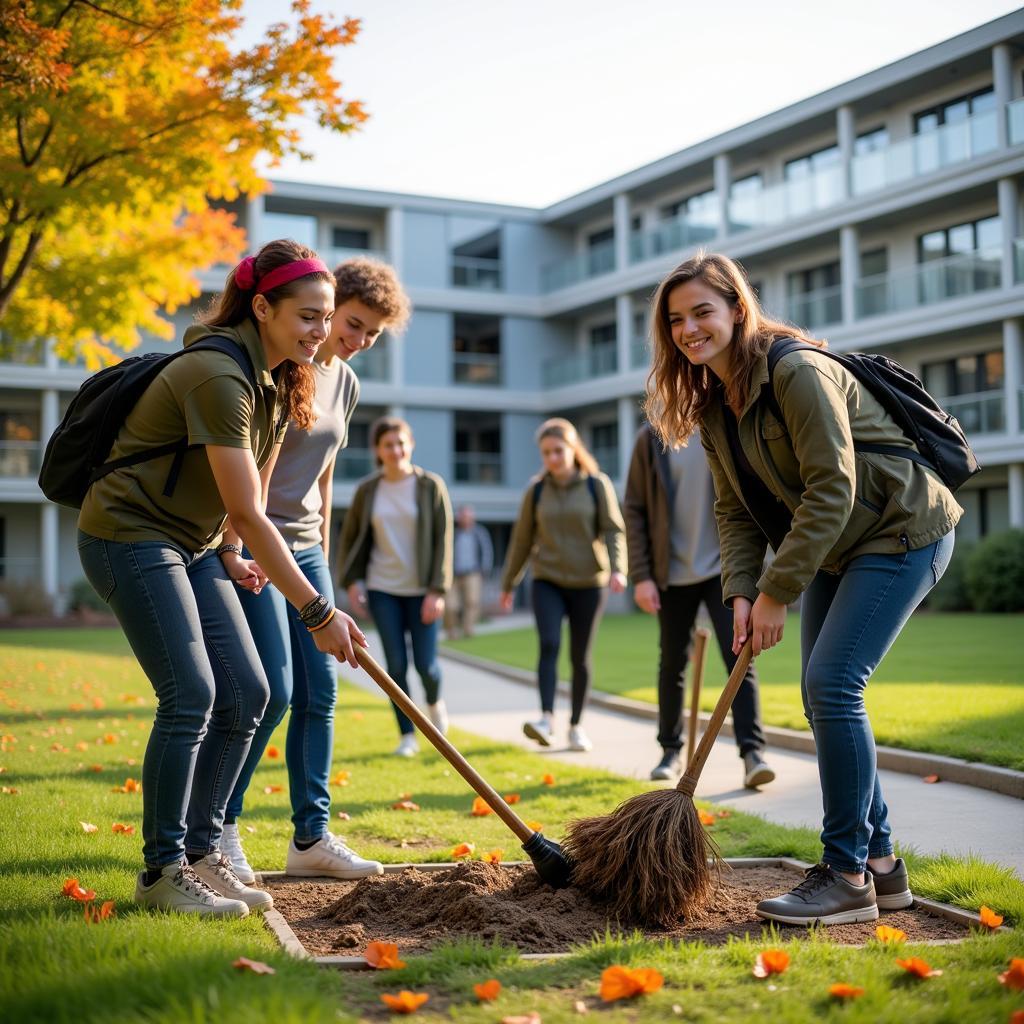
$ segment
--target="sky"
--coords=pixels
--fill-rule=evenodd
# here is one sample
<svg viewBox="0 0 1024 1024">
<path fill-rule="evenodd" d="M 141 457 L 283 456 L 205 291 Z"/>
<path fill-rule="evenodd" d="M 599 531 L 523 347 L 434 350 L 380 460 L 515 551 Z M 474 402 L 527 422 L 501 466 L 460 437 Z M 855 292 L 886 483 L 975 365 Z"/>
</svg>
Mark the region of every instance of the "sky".
<svg viewBox="0 0 1024 1024">
<path fill-rule="evenodd" d="M 341 49 L 334 65 L 346 97 L 363 100 L 372 117 L 357 134 L 333 135 L 303 121 L 303 141 L 316 152 L 313 161 L 289 160 L 266 173 L 281 179 L 541 207 L 865 73 L 1015 10 L 1019 5 L 991 0 L 774 0 L 618 0 L 330 0 L 313 0 L 314 9 L 362 19 L 363 29 L 355 45 Z M 247 0 L 244 42 L 258 36 L 267 24 L 282 17 L 283 0 Z"/>
</svg>

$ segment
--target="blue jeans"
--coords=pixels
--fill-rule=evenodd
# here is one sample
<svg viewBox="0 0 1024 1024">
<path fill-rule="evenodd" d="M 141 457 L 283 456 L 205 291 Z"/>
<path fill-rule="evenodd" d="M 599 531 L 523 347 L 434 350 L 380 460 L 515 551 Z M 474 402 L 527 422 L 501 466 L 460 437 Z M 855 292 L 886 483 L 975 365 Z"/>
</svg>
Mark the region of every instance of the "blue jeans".
<svg viewBox="0 0 1024 1024">
<path fill-rule="evenodd" d="M 278 589 L 268 583 L 259 595 L 240 590 L 241 603 L 270 685 L 270 699 L 227 807 L 227 821 L 234 821 L 242 812 L 244 796 L 271 736 L 291 706 L 285 749 L 295 838 L 301 842 L 314 842 L 328 831 L 330 806 L 329 779 L 333 748 L 334 711 L 337 693 L 337 663 L 333 656 L 318 651 L 312 636 Z M 292 553 L 300 569 L 319 594 L 333 594 L 331 576 L 320 544 Z"/>
<path fill-rule="evenodd" d="M 439 699 L 441 673 L 437 657 L 438 621 L 425 625 L 421 619 L 423 596 L 401 596 L 368 589 L 367 604 L 382 641 L 388 674 L 406 694 L 410 693 L 407 680 L 408 660 L 406 633 L 411 637 L 414 664 L 422 682 L 428 704 L 435 704 Z M 401 735 L 414 733 L 414 725 L 399 708 L 393 705 Z"/>
<path fill-rule="evenodd" d="M 805 593 L 801 619 L 802 678 L 801 689 L 805 714 L 815 737 L 823 800 L 823 860 L 837 871 L 855 874 L 864 871 L 867 861 L 893 853 L 886 807 L 877 776 L 875 743 L 862 696 L 870 677 L 896 639 L 911 614 L 944 573 L 954 550 L 953 532 L 926 547 L 896 555 L 870 554 L 853 559 L 840 575 L 819 572 Z"/>
<path fill-rule="evenodd" d="M 194 556 L 170 541 L 112 542 L 78 531 L 78 551 L 87 579 L 115 614 L 138 661 L 153 686 L 158 704 L 143 766 L 143 854 L 149 869 L 181 861 L 184 854 L 205 855 L 219 847 L 226 805 L 268 699 L 268 685 L 238 599 L 238 591 L 213 551 Z"/>
</svg>

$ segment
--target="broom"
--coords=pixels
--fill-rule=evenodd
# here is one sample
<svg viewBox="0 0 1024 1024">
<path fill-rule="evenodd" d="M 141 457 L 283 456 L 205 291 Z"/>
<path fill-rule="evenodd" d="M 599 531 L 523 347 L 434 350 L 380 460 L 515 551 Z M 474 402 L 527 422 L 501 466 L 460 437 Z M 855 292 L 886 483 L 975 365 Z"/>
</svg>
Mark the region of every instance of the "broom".
<svg viewBox="0 0 1024 1024">
<path fill-rule="evenodd" d="M 696 749 L 696 739 L 699 714 L 699 703 L 701 692 L 703 675 L 706 661 L 707 647 L 710 636 L 709 630 L 703 627 L 699 627 L 695 631 L 694 649 L 692 662 L 693 666 L 693 675 L 691 683 L 691 703 L 688 726 L 687 747 L 687 767 L 692 760 Z"/>
<path fill-rule="evenodd" d="M 568 824 L 562 848 L 572 864 L 572 885 L 611 905 L 612 912 L 620 919 L 667 927 L 707 906 L 715 890 L 720 857 L 716 846 L 706 833 L 692 799 L 700 775 L 752 658 L 749 639 L 742 649 L 699 744 L 675 789 L 660 788 L 629 798 L 608 815 L 579 819 Z"/>
<path fill-rule="evenodd" d="M 406 714 L 435 748 L 469 784 L 520 841 L 542 881 L 557 889 L 569 885 L 572 868 L 557 843 L 544 837 L 541 832 L 530 828 L 468 762 L 409 697 L 364 648 L 354 644 L 353 648 L 359 664 L 392 701 Z"/>
</svg>

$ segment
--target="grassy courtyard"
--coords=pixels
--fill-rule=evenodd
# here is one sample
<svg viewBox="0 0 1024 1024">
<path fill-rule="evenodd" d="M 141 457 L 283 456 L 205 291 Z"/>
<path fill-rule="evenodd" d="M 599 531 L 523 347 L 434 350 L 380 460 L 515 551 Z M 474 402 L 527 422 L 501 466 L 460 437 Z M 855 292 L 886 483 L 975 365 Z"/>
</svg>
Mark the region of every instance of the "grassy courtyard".
<svg viewBox="0 0 1024 1024">
<path fill-rule="evenodd" d="M 873 678 L 865 698 L 878 743 L 926 751 L 1024 770 L 1024 622 L 1019 615 L 915 614 Z M 643 701 L 657 703 L 657 621 L 652 617 L 639 614 L 605 616 L 595 644 L 593 685 L 597 689 Z M 800 698 L 799 615 L 789 615 L 783 643 L 758 658 L 763 721 L 770 725 L 807 729 Z M 450 646 L 484 658 L 531 670 L 536 667 L 537 638 L 534 629 L 521 629 L 454 641 Z M 717 645 L 712 637 L 700 706 L 710 712 L 726 676 Z M 563 644 L 560 678 L 569 678 L 567 644 Z"/>
<path fill-rule="evenodd" d="M 405 970 L 353 976 L 327 972 L 282 954 L 256 916 L 240 922 L 203 922 L 138 912 L 131 899 L 140 854 L 141 796 L 126 780 L 138 779 L 154 705 L 152 692 L 117 630 L 0 631 L 0 923 L 0 1017 L 12 1021 L 224 1024 L 265 1020 L 281 1024 L 386 1019 L 379 994 L 408 989 L 431 996 L 416 1018 L 487 1023 L 535 1011 L 546 1024 L 577 1020 L 579 1000 L 602 1021 L 749 1021 L 753 1014 L 779 1021 L 1005 1021 L 1024 1004 L 1024 994 L 1002 987 L 996 979 L 1024 950 L 1018 934 L 980 934 L 952 947 L 836 948 L 822 936 L 794 939 L 758 934 L 723 948 L 653 943 L 636 936 L 605 936 L 560 961 L 521 963 L 510 949 L 462 942 L 411 962 Z M 335 827 L 363 853 L 391 862 L 446 860 L 456 842 L 474 842 L 478 853 L 501 847 L 514 860 L 517 844 L 494 817 L 470 817 L 471 792 L 435 753 L 425 753 L 412 764 L 391 757 L 395 723 L 385 702 L 345 685 L 339 701 L 333 783 Z M 489 780 L 522 798 L 517 810 L 557 839 L 567 818 L 607 810 L 642 784 L 552 761 L 478 737 L 456 733 L 453 739 Z M 1015 922 L 1024 921 L 1024 885 L 1010 873 L 977 861 L 911 858 L 915 891 L 975 909 L 984 902 Z M 259 868 L 282 868 L 291 826 L 282 756 L 263 759 L 241 824 L 246 848 Z M 813 832 L 780 827 L 736 812 L 713 827 L 726 855 L 788 854 L 813 861 L 819 848 Z M 601 970 L 611 964 L 658 968 L 666 980 L 660 992 L 605 1006 L 597 996 Z M 60 894 L 69 876 L 116 905 L 113 918 L 87 925 L 80 905 Z M 788 972 L 760 982 L 750 972 L 758 951 L 784 947 L 792 957 Z M 922 956 L 943 975 L 916 981 L 894 965 L 894 956 Z M 477 1005 L 472 986 L 493 976 L 504 985 L 497 1002 Z M 275 976 L 260 976 L 231 968 L 240 955 L 273 965 Z M 846 1004 L 829 996 L 828 987 L 838 981 L 860 986 L 865 995 Z M 414 814 L 391 809 L 407 793 L 422 808 Z M 283 751 L 283 731 L 273 744 Z"/>
</svg>

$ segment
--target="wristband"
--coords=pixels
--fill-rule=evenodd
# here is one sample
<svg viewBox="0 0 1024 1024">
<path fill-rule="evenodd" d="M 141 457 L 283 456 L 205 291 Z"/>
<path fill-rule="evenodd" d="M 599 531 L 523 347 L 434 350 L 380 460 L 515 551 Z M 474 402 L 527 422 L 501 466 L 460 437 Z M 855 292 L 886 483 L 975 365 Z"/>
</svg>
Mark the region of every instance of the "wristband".
<svg viewBox="0 0 1024 1024">
<path fill-rule="evenodd" d="M 216 548 L 216 554 L 219 558 L 224 553 L 228 552 L 237 554 L 241 557 L 242 551 L 238 546 L 232 543 L 224 543 Z"/>
<path fill-rule="evenodd" d="M 320 630 L 326 627 L 333 619 L 336 613 L 336 608 L 332 607 L 329 612 L 321 622 L 315 626 L 307 627 L 308 632 L 312 633 Z"/>
<path fill-rule="evenodd" d="M 328 613 L 332 605 L 324 595 L 319 594 L 298 612 L 300 620 L 307 628 L 320 624 Z"/>
</svg>

